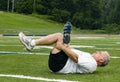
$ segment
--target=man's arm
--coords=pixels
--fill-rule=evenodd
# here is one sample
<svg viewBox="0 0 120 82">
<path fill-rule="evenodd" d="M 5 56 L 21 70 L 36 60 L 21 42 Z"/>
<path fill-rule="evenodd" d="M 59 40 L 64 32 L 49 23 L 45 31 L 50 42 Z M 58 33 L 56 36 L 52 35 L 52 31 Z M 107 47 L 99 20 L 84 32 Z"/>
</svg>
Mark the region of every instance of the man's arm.
<svg viewBox="0 0 120 82">
<path fill-rule="evenodd" d="M 65 46 L 62 46 L 62 50 L 73 60 L 76 64 L 78 61 L 78 55 L 69 48 Z"/>
<path fill-rule="evenodd" d="M 70 47 L 65 45 L 66 44 L 58 43 L 57 44 L 57 48 L 64 51 L 68 57 L 70 57 L 76 64 L 78 61 L 78 55 L 74 52 L 72 51 Z"/>
</svg>

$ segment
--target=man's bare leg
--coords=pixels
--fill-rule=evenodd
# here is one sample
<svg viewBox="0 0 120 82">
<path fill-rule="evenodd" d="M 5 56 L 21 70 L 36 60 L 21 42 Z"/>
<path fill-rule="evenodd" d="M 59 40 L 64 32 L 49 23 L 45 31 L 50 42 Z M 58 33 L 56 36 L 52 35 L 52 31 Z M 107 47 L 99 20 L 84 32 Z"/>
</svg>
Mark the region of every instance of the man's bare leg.
<svg viewBox="0 0 120 82">
<path fill-rule="evenodd" d="M 31 51 L 34 46 L 39 45 L 49 45 L 59 43 L 57 42 L 63 43 L 63 34 L 61 33 L 57 33 L 51 34 L 47 36 L 43 37 L 39 39 L 33 39 L 33 40 L 29 38 L 26 36 L 25 35 L 25 34 L 21 32 L 20 34 L 19 32 L 19 38 L 22 43 L 26 48 L 28 51 Z M 55 53 L 60 51 L 60 50 L 54 47 L 52 51 L 55 52 Z"/>
<path fill-rule="evenodd" d="M 51 34 L 47 36 L 43 37 L 39 39 L 36 39 L 35 42 L 36 45 L 50 45 L 58 42 L 62 42 L 63 44 L 63 34 L 59 33 L 53 33 L 55 34 Z"/>
<path fill-rule="evenodd" d="M 63 43 L 63 34 L 61 33 L 53 33 L 55 34 L 51 34 L 47 36 L 43 37 L 39 39 L 36 39 L 35 42 L 36 45 L 48 45 L 55 44 L 55 45 L 52 50 L 53 55 L 54 54 L 59 52 L 60 50 L 55 47 L 58 42 Z"/>
</svg>

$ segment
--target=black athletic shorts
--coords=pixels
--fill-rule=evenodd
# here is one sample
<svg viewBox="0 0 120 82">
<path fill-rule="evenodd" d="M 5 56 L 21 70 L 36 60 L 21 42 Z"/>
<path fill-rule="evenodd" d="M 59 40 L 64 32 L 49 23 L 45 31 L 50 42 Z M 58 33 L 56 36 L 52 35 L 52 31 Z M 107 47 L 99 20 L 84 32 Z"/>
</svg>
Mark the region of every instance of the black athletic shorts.
<svg viewBox="0 0 120 82">
<path fill-rule="evenodd" d="M 53 72 L 57 72 L 62 69 L 65 65 L 68 59 L 68 56 L 62 51 L 61 51 L 56 54 L 52 54 L 52 52 L 50 52 L 48 64 L 49 64 L 50 71 L 51 69 Z"/>
</svg>

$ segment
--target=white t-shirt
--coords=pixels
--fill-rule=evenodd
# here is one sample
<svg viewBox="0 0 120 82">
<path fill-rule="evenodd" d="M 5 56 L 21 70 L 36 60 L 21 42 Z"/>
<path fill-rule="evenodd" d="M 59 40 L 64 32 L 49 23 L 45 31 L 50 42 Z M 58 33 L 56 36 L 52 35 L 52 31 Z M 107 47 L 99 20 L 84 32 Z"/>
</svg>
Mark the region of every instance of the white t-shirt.
<svg viewBox="0 0 120 82">
<path fill-rule="evenodd" d="M 68 58 L 68 59 L 65 66 L 63 67 L 64 68 L 59 71 L 57 72 L 60 73 L 91 73 L 95 71 L 97 67 L 97 63 L 93 57 L 92 58 L 91 54 L 84 52 L 74 49 L 71 50 L 74 51 L 77 55 L 78 53 L 78 63 L 75 63 L 72 59 Z"/>
</svg>

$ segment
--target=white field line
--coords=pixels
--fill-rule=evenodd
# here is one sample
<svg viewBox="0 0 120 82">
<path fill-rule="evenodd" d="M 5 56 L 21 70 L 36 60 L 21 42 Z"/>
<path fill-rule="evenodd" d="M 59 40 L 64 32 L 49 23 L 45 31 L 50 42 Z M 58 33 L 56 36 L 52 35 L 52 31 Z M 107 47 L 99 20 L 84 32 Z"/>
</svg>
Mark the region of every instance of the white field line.
<svg viewBox="0 0 120 82">
<path fill-rule="evenodd" d="M 88 37 L 90 36 L 86 37 L 74 37 L 77 39 L 105 39 L 105 37 L 96 37 L 98 36 L 94 37 Z"/>
<path fill-rule="evenodd" d="M 71 45 L 72 48 L 88 48 L 101 49 L 114 50 L 120 50 L 120 48 L 98 48 L 95 46 L 89 46 L 77 45 Z M 50 46 L 38 46 L 34 47 L 34 49 L 38 49 L 43 48 L 52 49 L 54 47 Z"/>
<path fill-rule="evenodd" d="M 96 46 L 89 46 L 77 45 L 71 45 L 72 48 L 94 48 Z M 51 46 L 36 46 L 34 49 L 44 48 L 53 49 L 53 47 Z"/>
<path fill-rule="evenodd" d="M 102 49 L 115 50 L 120 50 L 120 48 L 98 48 L 95 46 L 90 46 L 78 45 L 71 45 L 72 48 L 89 48 Z M 34 49 L 38 49 L 43 48 L 52 49 L 54 47 L 50 46 L 35 46 Z M 1 46 L 23 46 L 21 45 L 0 45 Z"/>
<path fill-rule="evenodd" d="M 120 48 L 94 48 L 97 49 L 101 49 L 104 50 L 102 49 L 113 50 L 120 50 Z"/>
<path fill-rule="evenodd" d="M 1 46 L 23 46 L 21 45 L 0 45 Z"/>
<path fill-rule="evenodd" d="M 90 46 L 78 45 L 71 45 L 72 48 L 94 48 L 96 46 Z M 43 48 L 53 49 L 53 47 L 51 46 L 35 46 L 34 49 L 38 49 Z M 23 46 L 21 45 L 0 45 L 1 46 Z"/>
<path fill-rule="evenodd" d="M 116 42 L 116 44 L 120 44 L 120 42 Z"/>
<path fill-rule="evenodd" d="M 28 52 L 10 52 L 4 51 L 0 51 L 0 54 L 30 54 L 37 55 L 46 56 L 50 55 L 47 53 L 43 53 L 39 52 L 41 53 Z M 120 58 L 119 56 L 111 56 L 109 57 L 115 59 Z"/>
<path fill-rule="evenodd" d="M 40 55 L 50 55 L 45 53 L 39 52 L 41 53 L 29 52 L 14 52 L 4 51 L 0 51 L 0 54 L 27 54 Z"/>
<path fill-rule="evenodd" d="M 90 46 L 78 45 L 71 45 L 71 47 L 76 48 L 95 48 L 95 46 Z"/>
<path fill-rule="evenodd" d="M 120 57 L 116 56 L 111 56 L 109 57 L 115 59 L 120 58 Z"/>
<path fill-rule="evenodd" d="M 40 77 L 34 77 L 30 76 L 18 75 L 6 74 L 0 74 L 0 77 L 10 77 L 14 78 L 27 79 L 35 80 L 46 81 L 51 82 L 49 81 L 56 82 L 79 82 L 77 81 L 73 81 L 60 79 L 51 79 Z"/>
<path fill-rule="evenodd" d="M 51 46 L 35 46 L 34 49 L 38 49 L 42 48 L 53 49 L 53 47 Z"/>
<path fill-rule="evenodd" d="M 11 38 L 20 38 L 17 36 L 3 36 L 2 33 L 0 37 Z M 44 36 L 28 36 L 28 37 L 33 39 L 36 38 L 37 39 L 38 38 L 42 38 Z"/>
<path fill-rule="evenodd" d="M 83 36 L 81 37 L 73 37 L 71 38 L 82 39 L 97 39 L 106 38 L 102 36 L 97 36 L 99 37 L 95 36 L 94 37 L 88 36 L 84 36 L 86 37 Z M 0 35 L 3 37 L 10 38 L 20 38 L 17 36 L 4 36 Z M 42 38 L 44 36 L 29 36 L 27 37 L 34 38 Z"/>
</svg>

